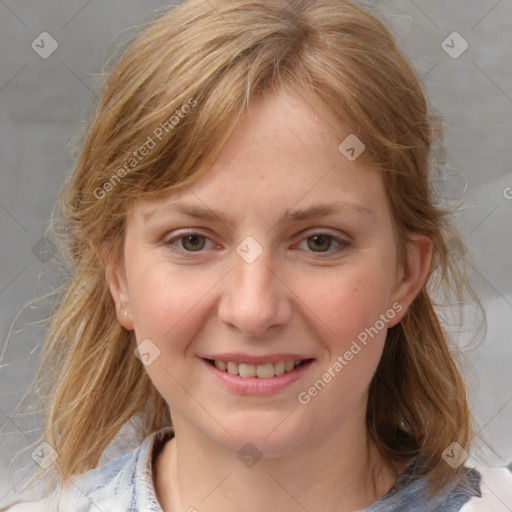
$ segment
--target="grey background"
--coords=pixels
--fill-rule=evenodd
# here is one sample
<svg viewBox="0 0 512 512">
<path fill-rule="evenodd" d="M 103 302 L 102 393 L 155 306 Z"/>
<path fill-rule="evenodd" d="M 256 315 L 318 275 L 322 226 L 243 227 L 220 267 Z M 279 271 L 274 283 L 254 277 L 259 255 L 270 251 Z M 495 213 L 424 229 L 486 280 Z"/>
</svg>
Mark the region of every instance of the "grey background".
<svg viewBox="0 0 512 512">
<path fill-rule="evenodd" d="M 154 0 L 70 0 L 66 2 L 51 0 L 0 0 L 0 103 L 0 168 L 1 172 L 0 203 L 0 346 L 12 328 L 10 343 L 0 364 L 0 504 L 20 492 L 25 476 L 34 466 L 30 449 L 11 464 L 13 453 L 37 440 L 40 421 L 32 416 L 13 415 L 14 408 L 29 386 L 38 363 L 39 346 L 44 330 L 43 320 L 50 312 L 50 299 L 29 302 L 50 292 L 59 280 L 54 260 L 48 260 L 41 241 L 61 183 L 72 165 L 70 139 L 78 133 L 95 97 L 93 91 L 106 56 L 111 55 L 117 44 L 134 34 L 134 27 L 153 18 L 156 10 L 172 3 Z M 374 3 L 405 49 L 422 78 L 432 107 L 446 116 L 445 146 L 447 151 L 446 186 L 455 197 L 466 191 L 458 218 L 478 270 L 473 273 L 488 314 L 488 337 L 475 348 L 466 346 L 464 366 L 469 382 L 480 433 L 492 446 L 495 453 L 483 448 L 483 453 L 491 465 L 500 466 L 512 462 L 512 390 L 510 334 L 512 330 L 512 187 L 512 73 L 512 0 L 454 1 L 399 0 Z M 468 49 L 456 59 L 447 54 L 440 45 L 455 30 L 468 42 Z M 39 56 L 30 44 L 46 31 L 58 42 L 58 49 L 46 59 Z M 456 40 L 447 44 L 460 48 Z M 461 346 L 468 336 L 461 335 Z"/>
</svg>

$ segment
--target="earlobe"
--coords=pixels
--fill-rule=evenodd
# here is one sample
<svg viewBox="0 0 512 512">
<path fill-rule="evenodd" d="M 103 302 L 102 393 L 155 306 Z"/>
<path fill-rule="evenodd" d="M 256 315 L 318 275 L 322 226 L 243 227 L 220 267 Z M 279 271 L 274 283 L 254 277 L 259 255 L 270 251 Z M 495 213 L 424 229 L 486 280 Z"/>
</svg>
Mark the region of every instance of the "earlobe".
<svg viewBox="0 0 512 512">
<path fill-rule="evenodd" d="M 403 269 L 391 298 L 392 305 L 396 303 L 401 305 L 400 314 L 395 317 L 387 326 L 392 327 L 400 322 L 412 302 L 424 286 L 430 271 L 432 259 L 432 251 L 433 245 L 432 241 L 428 236 L 420 234 L 411 234 L 407 249 L 407 269 Z"/>
</svg>

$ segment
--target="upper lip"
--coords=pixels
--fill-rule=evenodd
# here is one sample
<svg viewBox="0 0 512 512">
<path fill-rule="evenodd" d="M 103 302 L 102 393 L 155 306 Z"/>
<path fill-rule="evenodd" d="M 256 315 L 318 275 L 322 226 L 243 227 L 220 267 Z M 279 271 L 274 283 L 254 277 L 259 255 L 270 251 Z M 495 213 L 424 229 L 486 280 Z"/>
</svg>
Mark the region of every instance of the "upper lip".
<svg viewBox="0 0 512 512">
<path fill-rule="evenodd" d="M 212 354 L 201 356 L 203 359 L 216 360 L 227 362 L 234 362 L 248 364 L 256 364 L 254 365 L 269 363 L 276 363 L 282 361 L 290 361 L 314 359 L 312 358 L 298 354 L 286 353 L 262 355 L 261 356 L 237 353 L 223 353 L 221 354 Z"/>
</svg>

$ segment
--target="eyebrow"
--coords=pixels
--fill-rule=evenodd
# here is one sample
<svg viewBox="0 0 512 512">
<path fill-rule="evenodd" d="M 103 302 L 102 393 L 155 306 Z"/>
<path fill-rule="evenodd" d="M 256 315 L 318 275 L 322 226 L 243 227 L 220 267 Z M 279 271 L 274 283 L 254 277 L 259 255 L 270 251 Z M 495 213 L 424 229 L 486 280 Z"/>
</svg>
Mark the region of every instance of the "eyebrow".
<svg viewBox="0 0 512 512">
<path fill-rule="evenodd" d="M 282 214 L 274 225 L 285 222 L 299 222 L 313 218 L 317 218 L 335 214 L 341 214 L 348 215 L 361 214 L 375 219 L 375 215 L 374 211 L 359 204 L 349 201 L 344 202 L 330 203 L 319 204 L 300 209 L 288 209 Z M 223 213 L 217 210 L 207 207 L 179 202 L 167 205 L 162 209 L 169 210 L 194 218 L 221 222 L 228 225 L 235 219 L 226 217 Z M 142 214 L 146 221 L 162 208 L 157 208 Z"/>
</svg>

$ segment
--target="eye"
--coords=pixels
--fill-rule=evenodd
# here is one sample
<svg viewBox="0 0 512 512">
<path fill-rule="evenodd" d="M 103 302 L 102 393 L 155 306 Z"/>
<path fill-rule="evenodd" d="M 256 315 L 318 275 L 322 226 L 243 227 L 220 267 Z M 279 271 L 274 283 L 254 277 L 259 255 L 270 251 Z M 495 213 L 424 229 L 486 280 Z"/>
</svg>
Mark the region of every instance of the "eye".
<svg viewBox="0 0 512 512">
<path fill-rule="evenodd" d="M 174 252 L 181 254 L 185 253 L 200 252 L 204 249 L 208 242 L 213 243 L 207 236 L 196 232 L 186 232 L 174 237 L 166 241 L 166 245 Z"/>
<path fill-rule="evenodd" d="M 316 232 L 305 238 L 295 246 L 308 252 L 333 254 L 341 250 L 350 245 L 348 241 L 336 237 L 324 232 Z M 177 235 L 169 239 L 164 243 L 174 252 L 181 255 L 189 255 L 192 253 L 200 253 L 203 249 L 207 248 L 208 243 L 215 245 L 210 238 L 205 235 L 198 232 L 182 232 Z M 301 247 L 306 242 L 307 248 Z"/>
<path fill-rule="evenodd" d="M 340 239 L 326 233 L 321 232 L 311 234 L 298 244 L 299 248 L 305 241 L 310 252 L 321 253 L 333 253 L 337 252 L 350 245 L 348 241 Z M 332 248 L 333 244 L 336 244 L 333 250 Z"/>
</svg>

